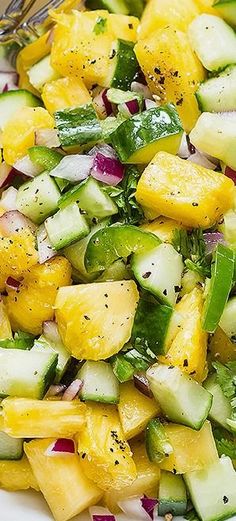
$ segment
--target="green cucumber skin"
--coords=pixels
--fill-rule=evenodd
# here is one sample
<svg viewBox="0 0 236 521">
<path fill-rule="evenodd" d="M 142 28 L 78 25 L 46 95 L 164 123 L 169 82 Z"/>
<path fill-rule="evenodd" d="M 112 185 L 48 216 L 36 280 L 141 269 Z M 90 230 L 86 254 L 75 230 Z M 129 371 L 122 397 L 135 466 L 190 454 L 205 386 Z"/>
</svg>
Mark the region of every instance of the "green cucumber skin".
<svg viewBox="0 0 236 521">
<path fill-rule="evenodd" d="M 151 462 L 160 463 L 173 452 L 173 449 L 166 434 L 165 429 L 160 420 L 156 418 L 149 421 L 146 430 L 145 438 L 146 450 L 148 457 Z"/>
<path fill-rule="evenodd" d="M 46 218 L 53 214 L 57 209 L 60 196 L 60 192 L 54 180 L 45 172 L 20 186 L 18 190 L 16 206 L 19 211 L 31 219 L 36 224 L 42 224 Z"/>
<path fill-rule="evenodd" d="M 235 0 L 216 0 L 213 5 L 215 9 L 217 9 L 226 22 L 233 26 L 234 27 L 236 27 L 236 4 Z"/>
<path fill-rule="evenodd" d="M 160 107 L 152 108 L 130 118 L 121 124 L 111 135 L 111 142 L 117 153 L 121 162 L 126 163 L 135 152 L 156 141 L 170 136 L 178 134 L 183 132 L 182 126 L 178 115 L 174 105 L 170 103 Z"/>
<path fill-rule="evenodd" d="M 26 107 L 35 107 L 43 105 L 41 100 L 30 92 L 24 89 L 19 89 L 17 90 L 11 90 L 0 94 L 0 127 L 1 129 L 12 116 L 13 116 L 15 111 L 21 108 Z"/>
<path fill-rule="evenodd" d="M 130 362 L 128 362 L 122 354 L 119 354 L 114 357 L 112 361 L 112 365 L 113 371 L 116 377 L 119 381 L 121 383 L 123 383 L 132 379 L 135 371 L 133 366 L 132 366 Z"/>
<path fill-rule="evenodd" d="M 224 394 L 220 386 L 217 381 L 217 375 L 212 373 L 203 384 L 204 388 L 213 395 L 213 399 L 212 406 L 209 413 L 209 419 L 215 423 L 220 425 L 227 430 L 230 430 L 227 420 L 231 417 L 232 412 L 232 408 L 229 400 Z"/>
<path fill-rule="evenodd" d="M 83 384 L 80 394 L 80 399 L 83 401 L 92 401 L 102 403 L 116 404 L 119 403 L 119 393 L 120 395 L 119 383 L 109 363 L 102 361 L 89 361 L 87 360 L 79 371 L 78 374 L 78 378 L 82 380 Z"/>
<path fill-rule="evenodd" d="M 84 145 L 92 142 L 96 142 L 100 140 L 102 136 L 102 129 L 95 110 L 92 104 L 88 104 L 75 108 L 70 108 L 58 111 L 54 115 L 61 145 L 67 147 L 77 145 Z"/>
<path fill-rule="evenodd" d="M 220 74 L 216 77 L 211 78 L 201 83 L 198 89 L 195 94 L 198 102 L 199 108 L 202 112 L 224 112 L 233 111 L 236 106 L 236 89 L 235 85 L 236 81 L 236 68 L 234 65 L 230 65 Z"/>
<path fill-rule="evenodd" d="M 209 291 L 205 302 L 203 314 L 203 330 L 213 334 L 217 327 L 228 299 L 231 289 L 234 273 L 234 251 L 220 244 L 216 247 L 215 258 L 215 262 L 212 269 L 212 276 Z"/>
<path fill-rule="evenodd" d="M 45 226 L 51 244 L 56 250 L 60 250 L 78 241 L 88 235 L 90 230 L 85 218 L 80 213 L 80 211 L 75 202 L 74 204 L 69 205 L 65 208 L 60 210 L 55 214 L 47 219 L 45 222 Z"/>
<path fill-rule="evenodd" d="M 14 438 L 10 437 L 7 433 L 3 432 L 0 431 L 0 460 L 19 460 L 22 458 L 23 454 L 23 440 L 19 438 Z"/>
<path fill-rule="evenodd" d="M 155 302 L 140 299 L 139 302 L 136 313 L 131 337 L 131 341 L 135 346 L 137 341 L 138 342 L 151 350 L 156 355 L 166 354 L 165 342 L 173 310 L 171 307 Z"/>
<path fill-rule="evenodd" d="M 59 164 L 61 160 L 64 156 L 61 153 L 51 149 L 45 146 L 34 146 L 30 148 L 29 147 L 28 152 L 29 156 L 32 162 L 41 167 L 42 167 L 42 170 L 47 170 L 48 172 L 52 170 Z"/>
<path fill-rule="evenodd" d="M 129 90 L 137 72 L 139 67 L 138 62 L 136 56 L 134 52 L 134 43 L 119 39 L 118 43 L 116 63 L 113 77 L 111 81 L 110 87 L 125 90 Z"/>
<path fill-rule="evenodd" d="M 119 258 L 124 258 L 137 251 L 145 251 L 151 249 L 160 244 L 160 240 L 153 234 L 145 232 L 132 225 L 122 225 L 102 229 L 92 236 L 88 244 L 85 255 L 85 266 L 88 272 L 91 272 L 104 270 L 110 266 L 113 262 Z"/>
<path fill-rule="evenodd" d="M 161 474 L 159 490 L 159 497 L 158 512 L 159 516 L 164 516 L 170 512 L 173 516 L 185 516 L 187 509 L 187 497 L 185 484 L 182 477 L 179 475 L 172 474 L 171 472 L 161 471 Z"/>
</svg>

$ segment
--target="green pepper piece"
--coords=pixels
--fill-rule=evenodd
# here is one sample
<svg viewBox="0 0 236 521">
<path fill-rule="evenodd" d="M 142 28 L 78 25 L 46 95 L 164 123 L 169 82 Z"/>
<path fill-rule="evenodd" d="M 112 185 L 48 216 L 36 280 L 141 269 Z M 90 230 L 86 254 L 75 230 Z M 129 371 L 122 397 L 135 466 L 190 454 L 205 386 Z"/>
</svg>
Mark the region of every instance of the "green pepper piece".
<svg viewBox="0 0 236 521">
<path fill-rule="evenodd" d="M 148 455 L 149 461 L 159 463 L 162 461 L 172 453 L 173 449 L 165 431 L 165 429 L 161 422 L 157 418 L 149 421 L 146 430 L 146 450 Z"/>
<path fill-rule="evenodd" d="M 114 356 L 112 360 L 112 365 L 113 371 L 118 380 L 122 383 L 131 380 L 133 376 L 135 370 L 131 363 L 127 361 L 123 355 L 119 353 L 119 355 Z"/>
</svg>

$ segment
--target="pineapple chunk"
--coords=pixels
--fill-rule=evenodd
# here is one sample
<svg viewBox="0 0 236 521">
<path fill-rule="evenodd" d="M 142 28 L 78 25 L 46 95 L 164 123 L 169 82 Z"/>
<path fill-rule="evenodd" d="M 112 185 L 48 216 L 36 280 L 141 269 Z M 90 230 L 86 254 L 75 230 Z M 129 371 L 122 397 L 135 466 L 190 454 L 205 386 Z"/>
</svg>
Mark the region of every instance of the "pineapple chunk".
<svg viewBox="0 0 236 521">
<path fill-rule="evenodd" d="M 169 26 L 184 32 L 188 30 L 188 26 L 199 13 L 199 11 L 194 0 L 149 0 L 142 17 L 139 32 L 139 39 L 148 37 L 153 32 L 162 27 Z"/>
<path fill-rule="evenodd" d="M 106 490 L 111 488 L 119 490 L 125 486 L 131 485 L 137 476 L 136 467 L 132 457 L 132 453 L 128 444 L 125 439 L 116 408 L 112 406 L 108 406 L 92 403 L 87 406 L 86 415 L 86 425 L 78 435 L 78 450 L 81 456 L 81 463 L 85 474 L 97 484 L 101 489 Z"/>
<path fill-rule="evenodd" d="M 110 77 L 113 66 L 112 53 L 118 38 L 125 39 L 131 41 L 136 41 L 137 28 L 139 23 L 138 18 L 121 15 L 112 15 L 103 10 L 81 12 L 75 11 L 69 15 L 62 14 L 53 16 L 56 25 L 51 55 L 51 62 L 53 67 L 63 76 L 70 76 L 81 77 L 89 88 L 96 83 L 102 86 L 108 86 L 107 82 Z M 104 20 L 103 31 L 96 31 L 96 24 L 100 19 Z"/>
<path fill-rule="evenodd" d="M 125 438 L 129 439 L 141 433 L 145 428 L 149 420 L 160 414 L 160 408 L 156 401 L 146 396 L 137 390 L 132 382 L 125 382 L 120 387 L 120 400 L 118 406 L 118 410 L 122 427 L 124 432 Z"/>
<path fill-rule="evenodd" d="M 152 222 L 141 225 L 141 228 L 148 232 L 152 233 L 158 236 L 162 242 L 164 242 L 171 243 L 173 238 L 173 234 L 176 229 L 182 229 L 183 225 L 180 223 L 172 219 L 170 219 L 166 217 L 160 216 Z"/>
<path fill-rule="evenodd" d="M 200 11 L 200 13 L 206 13 L 221 17 L 220 16 L 220 15 L 217 9 L 216 10 L 213 6 L 214 3 L 213 0 L 195 0 L 195 2 L 198 7 Z"/>
<path fill-rule="evenodd" d="M 33 108 L 31 107 L 23 107 L 16 112 L 5 125 L 2 134 L 3 155 L 5 160 L 9 165 L 13 165 L 18 159 L 20 159 L 27 154 L 28 148 L 32 147 L 35 143 L 35 131 L 39 129 L 53 128 L 55 123 L 51 116 L 44 108 L 40 107 Z"/>
<path fill-rule="evenodd" d="M 187 133 L 193 128 L 200 114 L 195 94 L 199 84 L 204 78 L 204 70 L 196 55 L 192 51 L 187 35 L 173 28 L 168 26 L 157 30 L 146 38 L 138 42 L 135 47 L 136 56 L 144 73 L 151 92 L 159 96 L 162 103 L 173 102 L 176 104 L 180 118 Z"/>
<path fill-rule="evenodd" d="M 62 288 L 58 292 L 55 304 L 56 318 L 61 336 L 64 344 L 74 357 L 81 359 L 98 360 L 107 358 L 118 352 L 130 338 L 136 309 L 139 297 L 138 291 L 134 281 L 123 280 L 125 281 L 84 284 Z"/>
<path fill-rule="evenodd" d="M 152 210 L 158 209 L 164 215 L 182 222 L 185 226 L 209 228 L 233 205 L 234 182 L 221 173 L 212 171 L 194 163 L 181 159 L 166 152 L 159 152 L 145 170 L 140 179 L 137 187 L 136 198 L 138 202 Z"/>
<path fill-rule="evenodd" d="M 33 42 L 26 46 L 18 53 L 16 62 L 16 66 L 19 77 L 19 88 L 28 90 L 37 95 L 39 94 L 37 90 L 33 87 L 29 81 L 27 70 L 33 65 L 50 53 L 49 31 L 38 38 Z"/>
<path fill-rule="evenodd" d="M 58 287 L 70 284 L 71 278 L 71 267 L 69 262 L 63 257 L 57 257 L 41 265 L 36 265 L 29 269 L 25 274 L 21 285 L 17 293 L 12 289 L 8 289 L 8 295 L 5 299 L 6 307 L 13 330 L 22 330 L 37 335 L 42 333 L 42 323 L 47 320 L 52 320 L 54 316 L 54 305 Z"/>
<path fill-rule="evenodd" d="M 95 485 L 84 475 L 81 463 L 78 455 L 76 454 L 49 456 L 45 453 L 50 444 L 56 440 L 51 438 L 42 440 L 34 440 L 24 445 L 24 449 L 41 490 L 51 510 L 56 521 L 67 521 L 87 508 L 97 503 L 102 498 L 102 491 Z"/>
<path fill-rule="evenodd" d="M 160 476 L 160 470 L 157 464 L 150 462 L 147 455 L 144 441 L 136 440 L 130 443 L 133 454 L 133 458 L 137 469 L 137 477 L 131 485 L 124 487 L 120 490 L 111 489 L 105 492 L 104 499 L 105 504 L 109 510 L 116 512 L 118 509 L 117 503 L 122 500 L 135 496 L 141 496 L 144 494 L 150 497 L 156 497 L 157 493 Z"/>
<path fill-rule="evenodd" d="M 201 289 L 194 288 L 191 292 L 185 295 L 176 306 L 176 310 L 182 317 L 182 324 L 180 326 L 167 354 L 159 357 L 159 362 L 169 365 L 178 366 L 182 370 L 191 376 L 199 382 L 202 382 L 207 377 L 207 363 L 206 359 L 207 351 L 207 333 L 202 329 L 201 320 L 204 301 Z"/>
<path fill-rule="evenodd" d="M 33 473 L 30 465 L 25 455 L 24 455 L 21 460 L 0 460 L 0 488 L 2 488 L 11 491 L 28 490 L 26 489 L 32 488 L 38 491 L 39 489 L 36 479 Z"/>
<path fill-rule="evenodd" d="M 1 340 L 8 339 L 12 338 L 12 332 L 10 322 L 6 312 L 5 306 L 3 302 L 3 301 L 0 300 L 0 338 Z"/>
<path fill-rule="evenodd" d="M 21 438 L 29 438 L 58 437 L 70 438 L 84 426 L 85 420 L 86 405 L 77 400 L 70 401 L 52 400 L 36 400 L 24 398 L 7 398 L 2 401 L 4 426 L 4 431 L 12 437 Z"/>
<path fill-rule="evenodd" d="M 169 471 L 182 474 L 200 469 L 209 465 L 218 460 L 218 455 L 212 431 L 210 422 L 206 421 L 201 430 L 197 431 L 183 425 L 171 424 L 166 425 L 165 428 L 168 438 L 173 448 L 173 452 L 159 464 L 160 468 Z"/>
<path fill-rule="evenodd" d="M 35 248 L 35 238 L 29 230 L 30 229 L 25 229 L 17 233 L 12 234 L 8 237 L 1 237 L 0 244 L 0 290 L 5 291 L 5 283 L 8 277 L 11 276 L 17 279 L 23 275 L 25 271 L 29 269 L 38 262 L 38 254 Z"/>
<path fill-rule="evenodd" d="M 218 361 L 224 364 L 232 361 L 236 361 L 236 344 L 230 340 L 230 339 L 222 329 L 218 327 L 213 335 L 211 336 L 209 344 L 209 359 L 213 361 Z"/>
<path fill-rule="evenodd" d="M 45 106 L 49 113 L 53 115 L 57 110 L 61 110 L 70 107 L 82 105 L 89 103 L 92 101 L 90 94 L 83 82 L 78 78 L 72 78 L 66 77 L 64 78 L 60 78 L 54 81 L 45 84 L 42 91 L 42 98 Z"/>
</svg>

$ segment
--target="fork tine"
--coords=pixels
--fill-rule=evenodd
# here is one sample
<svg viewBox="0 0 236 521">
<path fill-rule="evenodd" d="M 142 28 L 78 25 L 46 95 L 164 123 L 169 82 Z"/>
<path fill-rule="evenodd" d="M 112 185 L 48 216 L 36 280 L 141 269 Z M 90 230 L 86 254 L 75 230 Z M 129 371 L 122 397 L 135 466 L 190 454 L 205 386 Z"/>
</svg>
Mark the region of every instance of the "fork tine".
<svg viewBox="0 0 236 521">
<path fill-rule="evenodd" d="M 32 27 L 36 24 L 40 24 L 44 22 L 47 18 L 48 16 L 48 10 L 51 9 L 55 8 L 62 4 L 64 0 L 50 0 L 50 1 L 46 3 L 46 5 L 37 12 L 30 17 L 26 22 L 28 26 Z"/>
</svg>

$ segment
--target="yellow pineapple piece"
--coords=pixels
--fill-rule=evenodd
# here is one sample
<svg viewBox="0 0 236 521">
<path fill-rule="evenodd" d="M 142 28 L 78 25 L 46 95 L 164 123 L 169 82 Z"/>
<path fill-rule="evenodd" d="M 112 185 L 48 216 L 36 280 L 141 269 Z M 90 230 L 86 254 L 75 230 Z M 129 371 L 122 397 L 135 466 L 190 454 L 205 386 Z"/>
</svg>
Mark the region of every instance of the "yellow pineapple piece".
<svg viewBox="0 0 236 521">
<path fill-rule="evenodd" d="M 45 453 L 48 447 L 56 440 L 51 438 L 41 440 L 34 440 L 24 445 L 24 449 L 43 495 L 49 506 L 56 521 L 67 521 L 89 507 L 95 504 L 101 499 L 102 491 L 95 485 L 84 475 L 79 456 L 76 454 L 49 456 Z"/>
<path fill-rule="evenodd" d="M 60 334 L 64 344 L 74 357 L 81 359 L 98 360 L 107 358 L 118 352 L 130 338 L 135 314 L 139 296 L 135 282 L 130 280 L 123 280 L 125 281 L 84 284 L 62 288 L 58 292 L 55 304 L 55 312 Z"/>
<path fill-rule="evenodd" d="M 35 143 L 35 132 L 37 129 L 48 128 L 54 128 L 54 121 L 50 114 L 42 107 L 31 108 L 33 107 L 23 107 L 16 112 L 8 121 L 5 126 L 2 133 L 2 137 L 3 153 L 5 161 L 10 165 L 12 165 L 19 159 L 26 155 L 29 147 L 33 146 Z"/>
<path fill-rule="evenodd" d="M 5 283 L 8 277 L 11 276 L 17 279 L 23 275 L 25 271 L 29 269 L 38 262 L 38 254 L 35 248 L 35 238 L 29 230 L 30 229 L 25 229 L 17 233 L 12 234 L 8 237 L 0 237 L 0 289 L 2 292 L 5 288 Z"/>
<path fill-rule="evenodd" d="M 83 82 L 78 78 L 74 78 L 66 77 L 64 78 L 60 78 L 54 81 L 45 84 L 42 91 L 42 98 L 45 106 L 48 111 L 52 114 L 58 110 L 61 110 L 70 107 L 76 106 L 83 105 L 92 101 L 90 94 Z"/>
<path fill-rule="evenodd" d="M 69 15 L 61 14 L 52 16 L 56 24 L 51 55 L 51 61 L 52 65 L 61 75 L 78 77 L 85 81 L 85 84 L 89 87 L 96 83 L 102 86 L 108 86 L 110 76 L 114 67 L 111 57 L 118 38 L 124 38 L 130 41 L 135 41 L 139 22 L 137 18 L 120 15 L 112 15 L 103 10 L 81 12 L 75 11 Z M 105 20 L 102 31 L 98 31 L 94 30 L 96 23 L 101 19 Z"/>
<path fill-rule="evenodd" d="M 202 428 L 198 431 L 182 425 L 172 424 L 165 425 L 165 430 L 169 440 L 173 448 L 173 452 L 159 464 L 160 468 L 166 470 L 183 474 L 187 472 L 198 470 L 209 465 L 219 459 L 214 439 L 210 422 L 206 421 Z"/>
<path fill-rule="evenodd" d="M 183 318 L 181 326 L 178 328 L 177 333 L 166 355 L 158 357 L 160 362 L 169 365 L 178 366 L 183 371 L 190 375 L 199 382 L 201 382 L 207 377 L 207 363 L 206 359 L 207 353 L 207 333 L 202 329 L 201 320 L 204 301 L 202 289 L 194 288 L 191 292 L 185 295 L 176 306 L 176 310 Z"/>
<path fill-rule="evenodd" d="M 19 77 L 19 87 L 30 91 L 37 95 L 39 94 L 37 90 L 33 87 L 29 81 L 27 70 L 33 65 L 50 53 L 51 44 L 49 38 L 49 31 L 48 31 L 33 42 L 26 46 L 18 53 L 16 62 L 16 66 Z"/>
<path fill-rule="evenodd" d="M 25 455 L 19 460 L 0 460 L 0 488 L 12 491 L 26 490 L 30 488 L 34 489 L 38 491 L 39 489 L 36 479 L 33 473 L 30 465 Z"/>
<path fill-rule="evenodd" d="M 169 26 L 157 30 L 138 42 L 135 47 L 136 56 L 145 75 L 148 84 L 152 93 L 158 95 L 162 103 L 171 102 L 175 103 L 184 128 L 187 133 L 193 128 L 200 114 L 195 96 L 196 91 L 200 82 L 204 80 L 205 73 L 203 67 L 191 48 L 188 38 L 186 34 Z"/>
<path fill-rule="evenodd" d="M 126 439 L 130 439 L 139 434 L 144 430 L 149 420 L 160 414 L 160 408 L 156 401 L 146 396 L 137 390 L 132 382 L 127 382 L 120 385 L 120 400 L 118 406 L 118 410 L 121 423 L 124 433 Z"/>
<path fill-rule="evenodd" d="M 101 489 L 106 490 L 113 488 L 118 490 L 125 486 L 131 485 L 137 476 L 136 467 L 132 457 L 132 453 L 128 444 L 125 439 L 117 411 L 114 406 L 109 406 L 93 403 L 87 404 L 86 417 L 86 425 L 78 435 L 78 451 L 81 457 L 81 463 L 86 476 L 93 480 Z"/>
<path fill-rule="evenodd" d="M 186 161 L 170 154 L 165 152 L 159 152 L 145 170 L 140 179 L 137 187 L 136 198 L 139 203 L 153 210 L 157 209 L 164 215 L 182 222 L 185 226 L 209 228 L 232 206 L 233 202 L 234 186 L 233 181 L 222 174 L 205 168 L 190 161 Z"/>
<path fill-rule="evenodd" d="M 44 400 L 37 400 L 25 398 L 7 398 L 2 401 L 4 426 L 3 430 L 12 437 L 21 438 L 28 438 L 59 437 L 70 438 L 84 426 L 85 421 L 86 405 L 78 400 L 68 401 L 56 400 L 58 401 Z"/>
<path fill-rule="evenodd" d="M 38 264 L 30 268 L 24 275 L 23 280 L 17 293 L 12 289 L 8 288 L 8 295 L 5 299 L 6 307 L 7 311 L 13 330 L 22 330 L 37 335 L 42 333 L 42 323 L 47 320 L 52 320 L 54 316 L 54 305 L 58 288 L 62 286 L 70 284 L 71 280 L 71 266 L 67 259 L 63 257 L 57 257 L 41 265 Z"/>
<path fill-rule="evenodd" d="M 142 225 L 141 224 L 141 228 L 145 230 L 158 236 L 161 240 L 161 241 L 171 243 L 171 242 L 173 238 L 173 234 L 176 229 L 183 229 L 183 225 L 180 223 L 172 219 L 162 216 L 161 216 L 156 219 L 150 223 L 146 223 Z"/>
<path fill-rule="evenodd" d="M 137 476 L 134 482 L 130 485 L 119 490 L 111 489 L 105 492 L 104 499 L 105 504 L 111 511 L 115 512 L 118 510 L 117 503 L 122 500 L 126 499 L 130 497 L 146 495 L 150 497 L 156 497 L 157 493 L 160 476 L 160 470 L 157 464 L 150 462 L 146 452 L 145 443 L 141 440 L 135 440 L 131 442 L 131 448 L 133 453 L 133 457 L 137 470 Z"/>
<path fill-rule="evenodd" d="M 211 337 L 209 344 L 209 360 L 218 361 L 224 364 L 231 361 L 236 361 L 236 344 L 232 342 L 223 330 L 219 326 Z"/>
<path fill-rule="evenodd" d="M 12 338 L 12 332 L 10 322 L 6 312 L 6 309 L 4 304 L 3 301 L 0 300 L 0 339 L 8 339 Z"/>
<path fill-rule="evenodd" d="M 187 31 L 189 25 L 200 12 L 194 0 L 150 0 L 145 9 L 141 21 L 139 32 L 139 39 L 147 37 L 153 32 L 162 27 L 169 26 L 184 32 Z"/>
<path fill-rule="evenodd" d="M 214 1 L 212 0 L 195 0 L 195 2 L 199 9 L 201 13 L 206 13 L 211 14 L 216 16 L 220 16 L 220 14 L 217 9 L 216 10 L 213 6 Z"/>
</svg>

